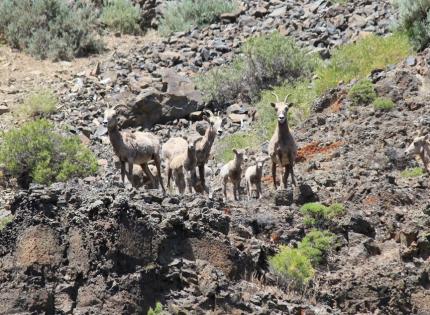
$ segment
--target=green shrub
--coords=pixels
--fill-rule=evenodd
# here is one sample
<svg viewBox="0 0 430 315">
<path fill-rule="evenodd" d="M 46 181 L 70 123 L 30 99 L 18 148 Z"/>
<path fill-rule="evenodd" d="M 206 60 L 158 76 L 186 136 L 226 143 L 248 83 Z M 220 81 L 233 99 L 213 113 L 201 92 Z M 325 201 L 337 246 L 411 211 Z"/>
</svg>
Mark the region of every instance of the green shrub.
<svg viewBox="0 0 430 315">
<path fill-rule="evenodd" d="M 101 17 L 102 22 L 106 24 L 110 28 L 115 31 L 120 32 L 124 34 L 138 34 L 140 31 L 139 21 L 140 19 L 140 9 L 132 4 L 129 0 L 108 0 L 103 8 L 102 12 Z"/>
<path fill-rule="evenodd" d="M 313 264 L 317 264 L 322 262 L 325 255 L 332 245 L 335 237 L 333 233 L 326 231 L 313 230 L 307 234 L 301 241 L 298 246 L 299 250 L 310 259 Z"/>
<path fill-rule="evenodd" d="M 18 108 L 18 113 L 27 116 L 34 116 L 39 114 L 55 112 L 58 101 L 56 96 L 52 90 L 48 89 L 41 89 L 30 94 L 24 101 L 22 105 Z"/>
<path fill-rule="evenodd" d="M 374 35 L 370 35 L 357 41 L 356 43 L 348 44 L 335 49 L 329 62 L 325 65 L 319 66 L 316 72 L 318 78 L 315 83 L 317 95 L 321 95 L 329 89 L 337 86 L 339 82 L 349 83 L 353 79 L 359 80 L 366 77 L 375 69 L 384 69 L 387 65 L 397 63 L 410 54 L 411 50 L 407 36 L 403 34 L 397 33 L 386 37 L 381 37 Z"/>
<path fill-rule="evenodd" d="M 163 306 L 160 302 L 156 302 L 155 308 L 150 307 L 147 313 L 147 315 L 158 315 L 162 314 L 163 310 Z"/>
<path fill-rule="evenodd" d="M 236 1 L 226 0 L 181 0 L 179 1 L 174 1 L 168 2 L 165 10 L 159 24 L 159 31 L 164 35 L 168 35 L 174 32 L 178 32 L 189 31 L 194 26 L 200 27 L 211 23 L 217 20 L 222 13 L 226 13 L 234 11 L 238 7 Z"/>
<path fill-rule="evenodd" d="M 422 168 L 418 167 L 413 167 L 415 168 L 410 168 L 405 170 L 401 172 L 401 176 L 405 178 L 411 178 L 421 176 L 425 174 L 425 172 Z"/>
<path fill-rule="evenodd" d="M 359 81 L 355 84 L 354 84 L 349 93 L 349 97 L 354 105 L 367 105 L 374 101 L 375 100 L 377 96 L 372 82 L 366 79 L 367 80 L 363 80 Z"/>
<path fill-rule="evenodd" d="M 13 221 L 14 217 L 13 215 L 10 215 L 0 218 L 0 231 L 2 231 L 9 223 Z"/>
<path fill-rule="evenodd" d="M 269 263 L 274 272 L 278 275 L 292 282 L 295 287 L 301 287 L 312 279 L 315 273 L 314 269 L 309 258 L 299 249 L 293 248 L 286 246 L 281 246 L 279 253 L 269 259 Z"/>
<path fill-rule="evenodd" d="M 297 79 L 310 77 L 317 64 L 317 59 L 313 56 L 309 55 L 306 50 L 299 48 L 295 41 L 282 35 L 278 31 L 271 34 L 257 37 L 249 39 L 242 47 L 242 54 L 234 59 L 232 64 L 214 68 L 201 76 L 197 81 L 197 86 L 204 94 L 207 101 L 211 101 L 223 105 L 228 102 L 233 100 L 239 95 L 253 99 L 257 97 L 264 88 L 284 82 L 286 80 L 291 82 Z"/>
<path fill-rule="evenodd" d="M 375 99 L 373 103 L 374 108 L 377 110 L 390 110 L 394 108 L 394 103 L 391 99 L 382 97 L 378 97 L 380 98 Z"/>
<path fill-rule="evenodd" d="M 428 46 L 430 39 L 430 20 L 429 16 L 430 8 L 430 0 L 416 0 L 412 1 L 408 0 L 393 0 L 394 7 L 397 7 L 399 12 L 398 27 L 399 31 L 405 31 L 409 37 L 415 48 L 421 50 Z"/>
<path fill-rule="evenodd" d="M 82 56 L 89 53 L 98 52 L 101 48 L 101 43 L 95 39 L 94 27 L 96 16 L 94 12 L 94 8 L 85 2 L 78 0 L 69 5 L 66 0 L 3 0 L 0 4 L 0 33 L 3 34 L 6 40 L 12 47 L 24 50 L 34 56 L 42 59 L 47 58 L 68 60 L 76 56 Z"/>
<path fill-rule="evenodd" d="M 17 177 L 27 173 L 34 182 L 46 184 L 56 181 L 64 181 L 73 176 L 86 176 L 95 173 L 97 169 L 97 160 L 93 153 L 81 143 L 78 137 L 67 137 L 55 132 L 53 124 L 46 120 L 42 119 L 24 124 L 20 128 L 9 131 L 3 134 L 3 141 L 0 147 L 0 162 L 12 175 Z"/>
<path fill-rule="evenodd" d="M 326 206 L 320 203 L 315 202 L 305 204 L 300 208 L 300 212 L 305 216 L 304 221 L 305 225 L 310 226 L 320 226 L 325 225 L 328 221 L 332 219 L 340 216 L 344 214 L 345 210 L 343 205 L 338 203 L 333 204 L 330 206 Z"/>
</svg>

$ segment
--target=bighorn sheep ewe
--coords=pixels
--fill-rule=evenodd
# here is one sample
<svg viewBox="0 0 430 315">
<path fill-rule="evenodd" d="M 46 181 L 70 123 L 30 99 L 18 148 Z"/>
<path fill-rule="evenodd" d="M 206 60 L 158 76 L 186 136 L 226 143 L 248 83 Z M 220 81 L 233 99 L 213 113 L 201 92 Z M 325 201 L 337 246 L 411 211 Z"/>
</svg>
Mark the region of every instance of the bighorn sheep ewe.
<svg viewBox="0 0 430 315">
<path fill-rule="evenodd" d="M 196 143 L 196 154 L 197 164 L 199 171 L 199 179 L 206 192 L 208 192 L 205 182 L 205 165 L 208 161 L 210 156 L 211 149 L 215 139 L 216 135 L 221 135 L 223 132 L 222 126 L 224 121 L 219 115 L 215 116 L 212 112 L 208 111 L 210 113 L 210 117 L 204 116 L 204 119 L 209 122 L 209 126 L 206 130 L 205 134 L 201 140 Z"/>
<path fill-rule="evenodd" d="M 151 180 L 153 187 L 156 187 L 156 180 L 149 169 L 148 164 L 149 161 L 153 160 L 157 170 L 157 177 L 163 191 L 164 193 L 165 191 L 161 175 L 160 164 L 160 141 L 156 136 L 148 132 L 130 132 L 124 131 L 120 132 L 118 128 L 117 108 L 124 105 L 119 105 L 115 107 L 106 109 L 104 116 L 103 125 L 107 126 L 109 136 L 114 152 L 118 157 L 121 163 L 121 177 L 123 182 L 124 182 L 126 162 L 128 165 L 128 175 L 130 179 L 133 178 L 133 164 L 137 164 L 140 165 L 145 173 Z"/>
<path fill-rule="evenodd" d="M 233 189 L 234 199 L 237 200 L 239 199 L 239 191 L 241 178 L 242 170 L 241 166 L 244 159 L 244 152 L 241 150 L 232 149 L 235 155 L 234 159 L 230 161 L 221 168 L 220 172 L 220 176 L 223 182 L 223 193 L 226 200 L 227 198 L 227 184 L 230 179 L 233 185 Z"/>
<path fill-rule="evenodd" d="M 284 101 L 280 103 L 278 95 L 272 93 L 277 99 L 276 103 L 271 103 L 271 106 L 276 109 L 278 123 L 275 131 L 269 143 L 268 151 L 272 162 L 272 174 L 274 187 L 277 189 L 276 176 L 276 166 L 278 164 L 284 167 L 283 182 L 283 189 L 286 189 L 289 174 L 291 174 L 292 183 L 295 187 L 296 183 L 293 169 L 297 153 L 297 145 L 289 129 L 287 117 L 289 108 L 291 104 L 287 104 L 288 95 L 286 96 Z"/>
<path fill-rule="evenodd" d="M 415 155 L 419 155 L 422 161 L 427 172 L 430 173 L 430 134 L 424 135 L 423 136 L 421 132 L 418 137 L 416 137 L 406 150 L 405 152 L 407 156 Z"/>
<path fill-rule="evenodd" d="M 245 178 L 246 188 L 248 196 L 248 200 L 253 197 L 252 196 L 252 187 L 255 186 L 256 190 L 256 198 L 259 199 L 262 197 L 262 193 L 261 182 L 263 172 L 263 168 L 265 160 L 256 160 L 254 165 L 249 166 L 246 170 L 245 173 Z"/>
<path fill-rule="evenodd" d="M 195 147 L 195 143 L 200 140 L 200 138 L 189 142 L 186 151 L 174 157 L 171 161 L 169 167 L 174 176 L 175 182 L 180 194 L 183 194 L 185 189 L 185 183 L 188 188 L 189 193 L 192 193 L 192 189 L 196 180 L 196 164 Z"/>
</svg>

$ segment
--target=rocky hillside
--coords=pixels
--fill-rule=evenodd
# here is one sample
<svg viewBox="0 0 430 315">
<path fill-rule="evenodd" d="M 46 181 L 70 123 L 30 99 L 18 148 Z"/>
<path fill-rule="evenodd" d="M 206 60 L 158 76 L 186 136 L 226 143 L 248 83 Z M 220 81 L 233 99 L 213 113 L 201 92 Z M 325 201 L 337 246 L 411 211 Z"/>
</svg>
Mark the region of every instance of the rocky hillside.
<svg viewBox="0 0 430 315">
<path fill-rule="evenodd" d="M 246 1 L 238 12 L 223 15 L 218 23 L 186 33 L 176 33 L 168 38 L 121 46 L 73 73 L 71 78 L 58 73 L 44 82 L 55 89 L 60 98 L 60 109 L 49 117 L 59 126 L 66 126 L 96 153 L 102 167 L 98 175 L 45 186 L 32 184 L 28 190 L 19 189 L 11 184 L 1 191 L 0 218 L 11 214 L 15 217 L 0 233 L 0 314 L 144 314 L 159 301 L 167 314 L 430 314 L 430 203 L 428 174 L 409 178 L 402 172 L 408 168 L 421 166 L 420 161 L 405 157 L 404 152 L 419 128 L 430 129 L 429 50 L 384 69 L 375 69 L 370 76 L 378 94 L 395 101 L 392 111 L 377 111 L 371 106 L 352 106 L 347 95 L 350 85 L 343 83 L 315 102 L 310 117 L 293 131 L 299 147 L 299 159 L 295 169 L 298 185 L 285 191 L 273 191 L 269 163 L 266 163 L 262 199 L 249 201 L 245 197 L 240 201 L 223 200 L 216 174 L 219 166 L 213 159 L 209 163 L 215 175 L 210 179 L 214 193 L 211 198 L 198 194 L 182 196 L 122 184 L 106 128 L 101 125 L 103 113 L 107 106 L 123 104 L 128 108 L 122 112 L 121 128 L 149 128 L 165 141 L 173 135 L 185 135 L 206 128 L 200 117 L 206 105 L 191 80 L 195 75 L 230 61 L 248 37 L 278 29 L 282 34 L 292 36 L 304 47 L 310 47 L 324 58 L 329 58 L 331 49 L 371 32 L 383 35 L 389 32 L 390 19 L 396 16 L 388 1 L 376 2 L 360 0 L 334 5 L 326 1 Z M 309 229 L 299 209 L 303 204 L 316 201 L 326 204 L 342 203 L 346 214 L 332 220 L 327 227 L 336 237 L 336 243 L 324 263 L 316 267 L 316 276 L 305 289 L 295 290 L 276 276 L 267 259 L 277 253 L 280 245 L 297 245 Z M 225 133 L 230 134 L 238 129 L 238 123 L 225 115 L 234 109 L 220 111 L 226 116 Z M 266 156 L 267 144 L 263 143 L 260 150 L 247 153 L 256 157 Z M 0 117 L 3 126 L 9 126 L 11 117 L 7 112 Z M 0 92 L 12 90 L 16 82 L 9 80 Z M 160 3 L 153 13 L 158 15 L 165 3 Z M 25 92 L 20 90 L 8 96 Z"/>
</svg>

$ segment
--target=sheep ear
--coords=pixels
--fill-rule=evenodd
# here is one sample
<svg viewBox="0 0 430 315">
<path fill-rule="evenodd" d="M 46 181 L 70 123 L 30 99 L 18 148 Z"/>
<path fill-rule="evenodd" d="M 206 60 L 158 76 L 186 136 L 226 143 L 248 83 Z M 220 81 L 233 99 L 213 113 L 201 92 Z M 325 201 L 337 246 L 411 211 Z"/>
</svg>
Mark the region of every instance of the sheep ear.
<svg viewBox="0 0 430 315">
<path fill-rule="evenodd" d="M 272 102 L 270 104 L 274 109 L 276 106 L 276 104 Z"/>
<path fill-rule="evenodd" d="M 237 150 L 235 149 L 231 150 L 236 154 L 238 154 Z"/>
</svg>

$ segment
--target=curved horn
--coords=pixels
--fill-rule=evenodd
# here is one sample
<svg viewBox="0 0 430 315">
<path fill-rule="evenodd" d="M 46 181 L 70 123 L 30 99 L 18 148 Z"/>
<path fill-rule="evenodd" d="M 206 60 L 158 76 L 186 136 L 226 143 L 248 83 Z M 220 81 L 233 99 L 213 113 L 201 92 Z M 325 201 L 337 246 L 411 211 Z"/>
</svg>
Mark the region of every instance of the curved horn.
<svg viewBox="0 0 430 315">
<path fill-rule="evenodd" d="M 273 92 L 270 94 L 272 94 L 276 97 L 276 101 L 279 102 L 279 98 L 277 94 Z"/>
<path fill-rule="evenodd" d="M 211 115 L 209 116 L 215 116 L 213 112 L 208 109 L 203 110 Z"/>
<path fill-rule="evenodd" d="M 118 104 L 116 105 L 111 109 L 116 110 L 119 108 L 122 107 L 128 108 L 129 107 L 123 104 Z"/>
<path fill-rule="evenodd" d="M 288 94 L 287 94 L 284 100 L 284 102 L 285 104 L 288 98 L 291 94 L 292 93 Z"/>
</svg>

